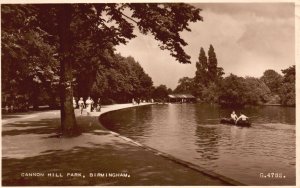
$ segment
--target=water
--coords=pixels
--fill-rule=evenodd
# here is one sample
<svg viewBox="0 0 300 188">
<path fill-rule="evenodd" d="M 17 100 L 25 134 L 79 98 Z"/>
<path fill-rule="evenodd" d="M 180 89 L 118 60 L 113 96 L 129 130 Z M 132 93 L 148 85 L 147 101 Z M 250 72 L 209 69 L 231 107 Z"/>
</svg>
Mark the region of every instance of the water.
<svg viewBox="0 0 300 188">
<path fill-rule="evenodd" d="M 246 128 L 219 124 L 219 117 L 229 117 L 232 109 L 221 108 L 215 105 L 201 104 L 168 104 L 164 105 L 156 105 L 127 109 L 105 114 L 101 118 L 102 124 L 107 128 L 156 149 L 172 155 L 178 158 L 188 161 L 215 172 L 249 185 L 295 185 L 296 179 L 296 166 L 295 141 L 296 137 L 295 128 L 295 108 L 282 107 L 276 106 L 254 107 L 243 109 L 235 109 L 238 114 L 242 110 L 246 115 L 251 117 L 252 127 Z M 278 173 L 283 178 L 261 178 L 260 173 L 268 174 L 266 173 Z"/>
</svg>

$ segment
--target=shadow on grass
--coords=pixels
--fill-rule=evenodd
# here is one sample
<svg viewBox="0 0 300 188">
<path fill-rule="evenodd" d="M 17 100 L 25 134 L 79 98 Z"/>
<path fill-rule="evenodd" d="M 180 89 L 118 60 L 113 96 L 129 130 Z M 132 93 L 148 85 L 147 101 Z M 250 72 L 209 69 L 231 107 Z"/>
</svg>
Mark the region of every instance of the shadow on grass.
<svg viewBox="0 0 300 188">
<path fill-rule="evenodd" d="M 21 121 L 13 123 L 11 123 L 5 126 L 10 128 L 10 130 L 7 130 L 3 129 L 2 132 L 2 136 L 12 136 L 28 134 L 46 134 L 59 133 L 59 120 L 58 118 L 56 119 L 42 119 L 38 121 Z M 26 129 L 17 129 L 19 128 L 28 128 Z"/>
<path fill-rule="evenodd" d="M 35 121 L 34 120 L 28 121 L 19 121 L 14 123 L 10 123 L 5 126 L 9 128 L 9 130 L 2 129 L 2 136 L 14 136 L 28 134 L 55 134 L 59 135 L 61 131 L 60 122 L 60 118 L 52 118 L 50 119 L 42 119 Z M 84 133 L 88 133 L 92 132 L 95 130 L 103 129 L 102 128 L 98 121 L 98 117 L 82 116 L 76 118 L 77 122 L 80 132 Z M 96 133 L 94 134 L 100 135 L 103 133 Z M 18 128 L 22 128 L 23 129 L 18 129 Z"/>
</svg>

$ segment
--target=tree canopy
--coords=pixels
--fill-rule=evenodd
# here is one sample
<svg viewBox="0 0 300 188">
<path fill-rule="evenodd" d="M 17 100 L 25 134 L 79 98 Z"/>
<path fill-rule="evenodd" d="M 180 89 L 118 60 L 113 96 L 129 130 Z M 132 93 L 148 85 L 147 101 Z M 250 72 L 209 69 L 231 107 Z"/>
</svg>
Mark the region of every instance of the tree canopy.
<svg viewBox="0 0 300 188">
<path fill-rule="evenodd" d="M 79 95 L 103 95 L 114 96 L 116 101 L 123 101 L 132 96 L 149 95 L 152 82 L 151 78 L 132 59 L 119 56 L 114 54 L 114 46 L 127 43 L 131 39 L 136 37 L 133 32 L 135 27 L 144 34 L 151 34 L 159 42 L 159 47 L 163 50 L 168 50 L 173 57 L 180 63 L 190 63 L 190 57 L 183 49 L 187 44 L 179 34 L 183 31 L 190 31 L 189 22 L 203 21 L 200 15 L 201 10 L 189 4 L 179 3 L 112 3 L 90 4 L 24 4 L 2 5 L 1 13 L 2 35 L 2 45 L 3 85 L 12 101 L 16 99 L 10 96 L 18 94 L 31 97 L 36 102 L 36 96 L 41 90 L 41 85 L 52 97 L 52 104 L 59 95 L 60 99 L 62 133 L 67 135 L 76 132 L 77 128 L 72 104 L 72 100 L 75 91 Z"/>
<path fill-rule="evenodd" d="M 292 66 L 286 69 L 282 70 L 282 72 L 284 75 L 282 83 L 282 85 L 279 89 L 280 96 L 281 100 L 281 103 L 284 105 L 290 106 L 294 106 L 296 105 L 296 101 L 295 84 L 296 74 L 295 69 L 295 65 Z"/>
<path fill-rule="evenodd" d="M 274 104 L 280 104 L 288 106 L 295 106 L 295 66 L 292 66 L 286 69 L 282 70 L 283 76 L 271 69 L 266 70 L 261 78 L 247 77 L 241 77 L 231 74 L 223 79 L 224 72 L 222 67 L 218 67 L 217 55 L 214 50 L 214 48 L 211 44 L 208 51 L 208 58 L 206 55 L 205 50 L 201 47 L 198 60 L 196 63 L 196 70 L 194 78 L 184 77 L 179 80 L 177 88 L 173 91 L 176 93 L 190 93 L 195 95 L 199 99 L 204 102 L 214 103 L 218 103 L 222 105 L 233 106 L 253 105 Z"/>
</svg>

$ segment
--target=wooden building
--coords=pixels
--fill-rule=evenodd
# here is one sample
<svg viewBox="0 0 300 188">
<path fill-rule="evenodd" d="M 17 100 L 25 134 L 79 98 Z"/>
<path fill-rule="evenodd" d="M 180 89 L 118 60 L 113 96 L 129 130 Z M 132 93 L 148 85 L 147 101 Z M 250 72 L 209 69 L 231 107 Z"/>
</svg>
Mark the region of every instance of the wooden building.
<svg viewBox="0 0 300 188">
<path fill-rule="evenodd" d="M 172 94 L 168 95 L 168 101 L 171 103 L 191 103 L 196 102 L 196 97 L 192 96 L 194 95 L 188 94 Z"/>
</svg>

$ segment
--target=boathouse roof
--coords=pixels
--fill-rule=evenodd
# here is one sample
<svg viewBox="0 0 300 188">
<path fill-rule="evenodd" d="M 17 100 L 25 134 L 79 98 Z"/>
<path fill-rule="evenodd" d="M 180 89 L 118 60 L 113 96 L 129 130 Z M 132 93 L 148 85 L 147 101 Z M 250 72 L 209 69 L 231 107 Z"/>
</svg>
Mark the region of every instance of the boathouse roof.
<svg viewBox="0 0 300 188">
<path fill-rule="evenodd" d="M 194 100 L 195 97 L 193 95 L 189 94 L 171 94 L 167 96 L 170 98 L 177 98 L 186 99 L 191 98 L 189 99 L 193 98 Z"/>
</svg>

